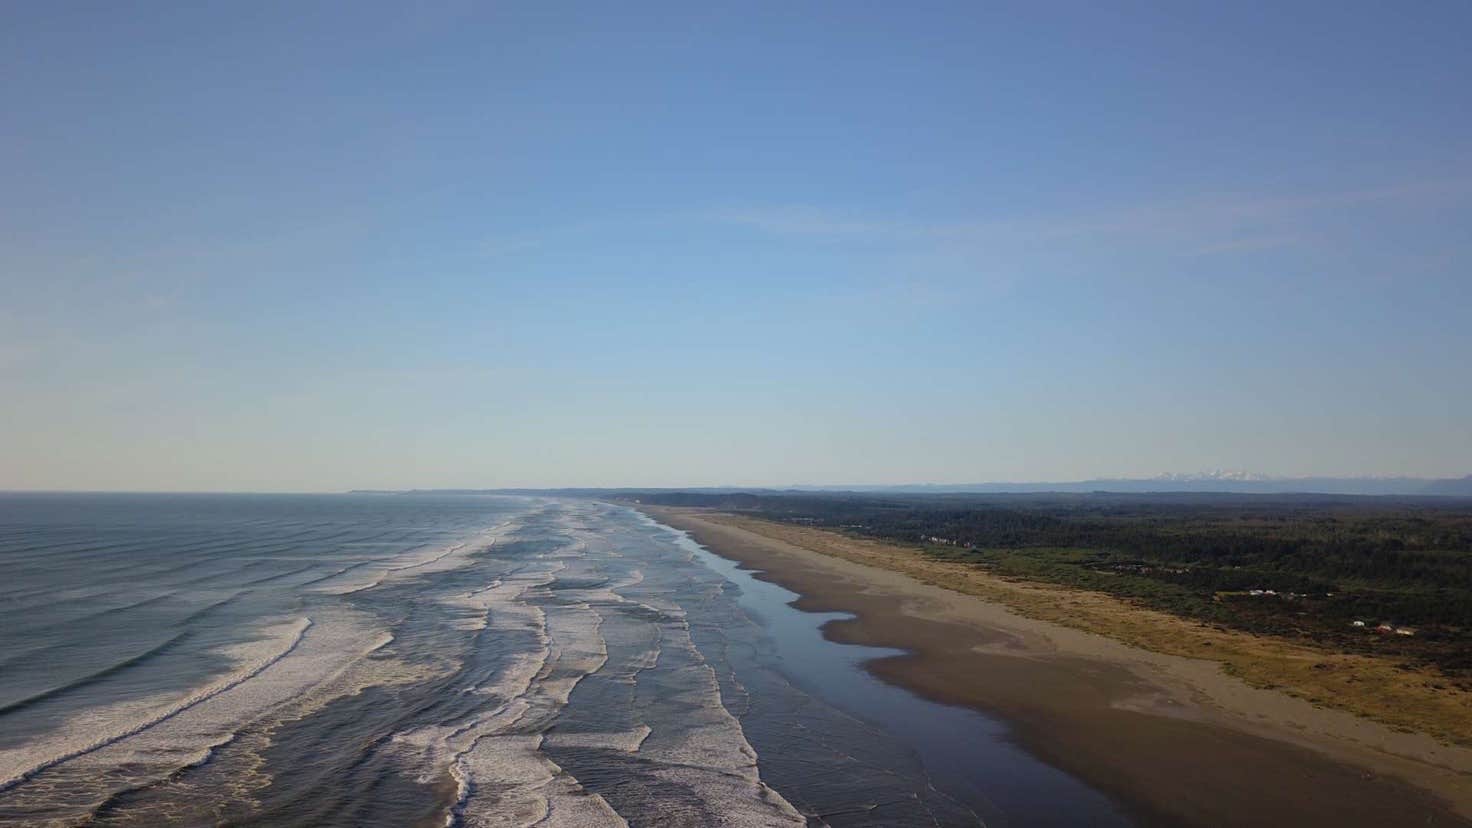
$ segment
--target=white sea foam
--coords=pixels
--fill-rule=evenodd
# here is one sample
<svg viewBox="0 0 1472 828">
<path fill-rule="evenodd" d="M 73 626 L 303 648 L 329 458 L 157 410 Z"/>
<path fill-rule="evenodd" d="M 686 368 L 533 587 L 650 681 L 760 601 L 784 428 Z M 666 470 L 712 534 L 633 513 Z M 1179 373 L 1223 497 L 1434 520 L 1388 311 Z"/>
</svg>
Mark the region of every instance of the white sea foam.
<svg viewBox="0 0 1472 828">
<path fill-rule="evenodd" d="M 542 752 L 544 733 L 582 678 L 599 670 L 607 661 L 607 648 L 599 632 L 603 618 L 587 603 L 531 603 L 530 599 L 547 600 L 547 588 L 572 554 L 547 553 L 540 565 L 446 601 L 485 612 L 485 635 L 532 632 L 538 649 L 513 656 L 488 682 L 462 690 L 483 694 L 497 700 L 465 721 L 416 729 L 396 736 L 397 744 L 424 764 L 426 782 L 436 772 L 448 772 L 460 792 L 446 822 L 473 826 L 592 825 L 623 825 L 623 821 L 602 798 L 590 793 Z M 637 733 L 624 741 L 632 751 L 646 734 Z"/>
<path fill-rule="evenodd" d="M 653 730 L 646 725 L 641 724 L 629 730 L 600 732 L 583 732 L 571 733 L 555 731 L 546 735 L 546 743 L 553 747 L 563 747 L 602 748 L 636 754 Z"/>
<path fill-rule="evenodd" d="M 447 545 L 426 547 L 378 561 L 373 561 L 345 569 L 314 587 L 314 591 L 334 595 L 347 595 L 378 587 L 387 582 L 460 568 L 470 563 L 471 556 L 492 545 L 514 525 L 516 521 L 508 521 Z"/>
<path fill-rule="evenodd" d="M 662 705 L 677 706 L 682 713 L 667 732 L 657 732 L 644 740 L 638 752 L 641 759 L 658 764 L 654 775 L 696 791 L 712 812 L 721 814 L 723 824 L 749 826 L 781 824 L 802 825 L 807 821 L 793 806 L 761 780 L 757 753 L 746 738 L 740 723 L 723 704 L 718 677 L 694 643 L 684 609 L 652 595 L 648 598 L 676 622 L 664 626 L 660 653 L 668 653 L 669 665 L 660 670 L 680 676 L 674 684 L 687 688 L 661 700 Z M 646 518 L 642 522 L 659 526 Z"/>
<path fill-rule="evenodd" d="M 60 764 L 93 753 L 166 722 L 245 683 L 278 662 L 300 645 L 312 623 L 310 618 L 303 617 L 262 630 L 262 639 L 232 649 L 239 667 L 224 677 L 180 696 L 170 694 L 158 696 L 144 702 L 119 704 L 82 712 L 57 733 L 39 742 L 0 752 L 0 792 L 15 787 L 36 774 Z"/>
<path fill-rule="evenodd" d="M 623 826 L 627 824 L 602 797 L 588 792 L 541 752 L 542 738 L 541 734 L 507 734 L 480 741 L 458 758 L 452 774 L 463 780 L 462 791 L 475 794 L 463 796 L 446 822 L 478 828 L 523 828 L 540 825 L 577 826 Z"/>
<path fill-rule="evenodd" d="M 722 704 L 717 677 L 693 643 L 683 608 L 670 596 L 644 591 L 637 601 L 621 593 L 644 582 L 644 572 L 634 568 L 609 583 L 583 587 L 562 586 L 553 596 L 542 584 L 517 592 L 498 585 L 473 595 L 487 601 L 493 625 L 522 618 L 529 601 L 543 601 L 544 646 L 540 669 L 529 679 L 525 671 L 534 661 L 518 662 L 522 693 L 449 736 L 442 745 L 452 757 L 448 770 L 461 792 L 447 822 L 477 826 L 578 825 L 624 824 L 605 800 L 584 790 L 577 780 L 549 758 L 544 748 L 601 748 L 639 755 L 643 769 L 694 794 L 704 815 L 718 814 L 723 824 L 745 826 L 806 823 L 800 813 L 761 781 L 755 753 L 737 721 Z M 605 614 L 621 604 L 653 613 L 634 623 L 659 624 L 652 647 L 624 655 L 609 679 L 635 683 L 647 670 L 661 670 L 661 687 L 683 687 L 658 700 L 660 707 L 678 708 L 682 714 L 607 732 L 567 732 L 549 728 L 583 679 L 608 665 L 608 648 L 600 632 Z M 549 560 L 579 560 L 579 571 L 597 571 L 597 559 L 621 557 L 602 536 L 578 524 L 598 515 L 596 507 L 566 507 L 561 522 L 575 542 L 545 555 Z M 667 665 L 660 663 L 666 647 L 675 658 Z"/>
<path fill-rule="evenodd" d="M 757 753 L 746 739 L 740 723 L 723 705 L 715 671 L 705 662 L 683 626 L 683 633 L 665 637 L 664 648 L 681 657 L 682 666 L 671 668 L 689 689 L 671 695 L 661 703 L 681 708 L 679 725 L 659 739 L 648 739 L 639 752 L 640 758 L 660 764 L 657 776 L 692 788 L 732 825 L 805 824 L 802 815 L 760 779 Z"/>
<path fill-rule="evenodd" d="M 515 707 L 515 712 L 500 721 L 488 721 L 459 735 L 469 745 L 455 757 L 451 773 L 461 784 L 462 798 L 451 816 L 463 824 L 476 826 L 587 825 L 621 825 L 625 823 L 603 798 L 588 792 L 542 752 L 543 733 L 559 709 L 566 705 L 573 689 L 584 677 L 600 669 L 607 660 L 606 646 L 598 631 L 603 619 L 587 605 L 555 605 L 545 608 L 547 659 Z M 478 791 L 493 792 L 493 796 L 468 795 Z"/>
<path fill-rule="evenodd" d="M 446 823 L 476 826 L 624 825 L 624 817 L 550 757 L 553 749 L 599 749 L 637 757 L 638 768 L 689 793 L 688 807 L 732 825 L 803 824 L 802 816 L 761 781 L 756 754 L 721 699 L 721 683 L 692 640 L 677 587 L 650 585 L 632 550 L 618 550 L 606 528 L 607 507 L 561 503 L 549 509 L 569 543 L 522 561 L 524 566 L 475 588 L 426 597 L 457 608 L 449 624 L 495 646 L 517 641 L 523 652 L 497 654 L 496 671 L 451 689 L 478 708 L 455 719 L 397 733 L 390 747 L 427 783 L 453 779 L 459 791 Z M 130 774 L 150 776 L 205 760 L 212 749 L 244 732 L 250 735 L 231 750 L 261 750 L 274 723 L 302 716 L 368 686 L 449 675 L 462 666 L 456 653 L 434 653 L 435 659 L 363 658 L 392 641 L 391 633 L 369 614 L 319 598 L 310 618 L 285 619 L 261 629 L 259 638 L 224 652 L 236 666 L 227 675 L 189 693 L 91 710 L 26 748 L 0 752 L 0 787 L 25 789 L 26 779 L 40 773 L 108 780 L 114 791 Z M 347 595 L 404 579 L 466 567 L 482 549 L 511 533 L 505 524 L 459 542 L 351 567 L 308 588 L 320 594 Z M 653 675 L 658 680 L 633 691 L 649 712 L 626 711 L 604 732 L 586 732 L 591 717 L 579 714 L 577 731 L 556 728 L 561 712 L 578 703 L 578 684 L 608 669 L 606 680 L 636 684 Z M 269 780 L 258 773 L 233 790 L 240 797 Z M 608 635 L 618 637 L 618 658 L 610 664 Z"/>
<path fill-rule="evenodd" d="M 241 728 L 274 710 L 293 707 L 297 716 L 364 685 L 363 676 L 343 679 L 368 654 L 388 644 L 393 637 L 366 614 L 346 609 L 323 609 L 320 614 L 266 624 L 252 639 L 218 651 L 236 666 L 224 675 L 186 692 L 158 694 L 144 699 L 91 708 L 75 714 L 60 727 L 35 740 L 0 753 L 0 789 L 17 803 L 37 796 L 48 800 L 64 789 L 66 802 L 89 809 L 117 790 L 143 784 L 205 761 L 214 749 L 233 740 Z M 377 664 L 373 681 L 390 680 Z M 242 788 L 265 782 L 241 780 Z M 71 824 L 75 818 L 62 818 L 57 824 Z"/>
</svg>

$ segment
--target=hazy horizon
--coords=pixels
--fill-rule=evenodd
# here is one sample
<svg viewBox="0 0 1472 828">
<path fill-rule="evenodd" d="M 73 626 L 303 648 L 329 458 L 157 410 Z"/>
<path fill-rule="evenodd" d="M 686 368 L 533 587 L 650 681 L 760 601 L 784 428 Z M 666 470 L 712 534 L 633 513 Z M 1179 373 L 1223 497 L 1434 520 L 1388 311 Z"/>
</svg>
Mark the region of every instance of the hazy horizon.
<svg viewBox="0 0 1472 828">
<path fill-rule="evenodd" d="M 527 5 L 96 6 L 13 3 L 0 10 L 3 128 L 0 251 L 0 490 L 339 491 L 350 489 L 762 485 L 778 481 L 867 481 L 861 485 L 1091 480 L 1238 467 L 1289 476 L 1458 478 L 1472 471 L 1472 235 L 1472 109 L 1467 104 L 1469 4 L 1432 2 L 1415 10 L 1323 3 L 1208 8 L 931 4 L 922 8 Z"/>
<path fill-rule="evenodd" d="M 750 483 L 713 482 L 647 485 L 620 483 L 587 486 L 567 485 L 429 486 L 350 487 L 336 489 L 94 489 L 72 488 L 32 489 L 0 489 L 11 494 L 337 494 L 356 492 L 554 491 L 583 489 L 596 490 L 773 490 L 850 491 L 904 489 L 964 489 L 968 487 L 993 487 L 1016 486 L 1024 489 L 1048 485 L 1069 486 L 1112 482 L 1132 484 L 1178 484 L 1184 487 L 1158 491 L 1218 491 L 1202 487 L 1208 484 L 1290 484 L 1297 481 L 1337 481 L 1375 483 L 1426 483 L 1472 479 L 1472 474 L 1431 477 L 1403 475 L 1271 475 L 1254 473 L 1247 477 L 1219 477 L 1209 473 L 1180 473 L 1168 472 L 1146 476 L 1106 476 L 1065 480 L 972 480 L 938 481 L 916 480 L 889 482 L 856 481 L 838 482 L 814 482 L 810 481 Z M 1321 493 L 1316 489 L 1302 489 L 1301 493 Z"/>
</svg>

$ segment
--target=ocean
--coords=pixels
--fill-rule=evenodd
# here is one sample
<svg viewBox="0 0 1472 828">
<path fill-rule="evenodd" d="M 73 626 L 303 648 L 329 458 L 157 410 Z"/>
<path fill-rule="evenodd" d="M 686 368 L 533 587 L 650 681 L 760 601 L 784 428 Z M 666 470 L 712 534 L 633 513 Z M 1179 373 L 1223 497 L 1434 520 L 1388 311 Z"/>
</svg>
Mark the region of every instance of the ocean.
<svg viewBox="0 0 1472 828">
<path fill-rule="evenodd" d="M 1004 724 L 968 710 L 934 704 L 872 678 L 860 665 L 889 652 L 827 642 L 818 628 L 834 616 L 793 610 L 791 594 L 711 554 L 683 535 L 622 506 L 590 501 L 488 496 L 3 494 L 0 511 L 0 825 L 499 826 L 560 825 L 1126 825 L 1107 798 L 1013 746 Z"/>
</svg>

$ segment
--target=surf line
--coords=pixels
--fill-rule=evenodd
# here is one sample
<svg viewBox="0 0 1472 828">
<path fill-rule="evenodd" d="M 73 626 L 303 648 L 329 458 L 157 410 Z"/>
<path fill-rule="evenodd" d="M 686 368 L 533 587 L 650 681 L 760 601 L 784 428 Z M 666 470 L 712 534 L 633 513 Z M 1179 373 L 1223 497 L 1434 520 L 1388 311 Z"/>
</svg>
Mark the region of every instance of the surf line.
<svg viewBox="0 0 1472 828">
<path fill-rule="evenodd" d="M 118 733 L 104 737 L 89 744 L 42 761 L 0 782 L 0 793 L 6 792 L 51 768 L 114 744 L 141 733 L 242 684 L 258 675 L 294 651 L 301 644 L 307 630 L 314 625 L 312 619 L 304 616 L 297 621 L 290 642 L 278 652 L 260 661 L 245 671 L 189 696 L 158 714 Z"/>
</svg>

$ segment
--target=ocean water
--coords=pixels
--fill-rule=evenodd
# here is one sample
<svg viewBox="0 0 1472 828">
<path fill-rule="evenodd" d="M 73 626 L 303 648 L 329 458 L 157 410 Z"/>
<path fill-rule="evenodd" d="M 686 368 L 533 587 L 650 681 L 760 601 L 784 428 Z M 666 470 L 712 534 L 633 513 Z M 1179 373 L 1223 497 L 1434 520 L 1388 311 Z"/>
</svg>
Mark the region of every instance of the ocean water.
<svg viewBox="0 0 1472 828">
<path fill-rule="evenodd" d="M 972 712 L 936 705 L 874 680 L 858 665 L 884 651 L 826 643 L 818 627 L 830 617 L 791 609 L 791 593 L 753 579 L 682 535 L 623 507 L 592 502 L 510 497 L 0 494 L 0 825 L 364 825 L 1112 825 L 1124 822 L 1106 798 L 1011 746 L 1002 725 Z"/>
</svg>

